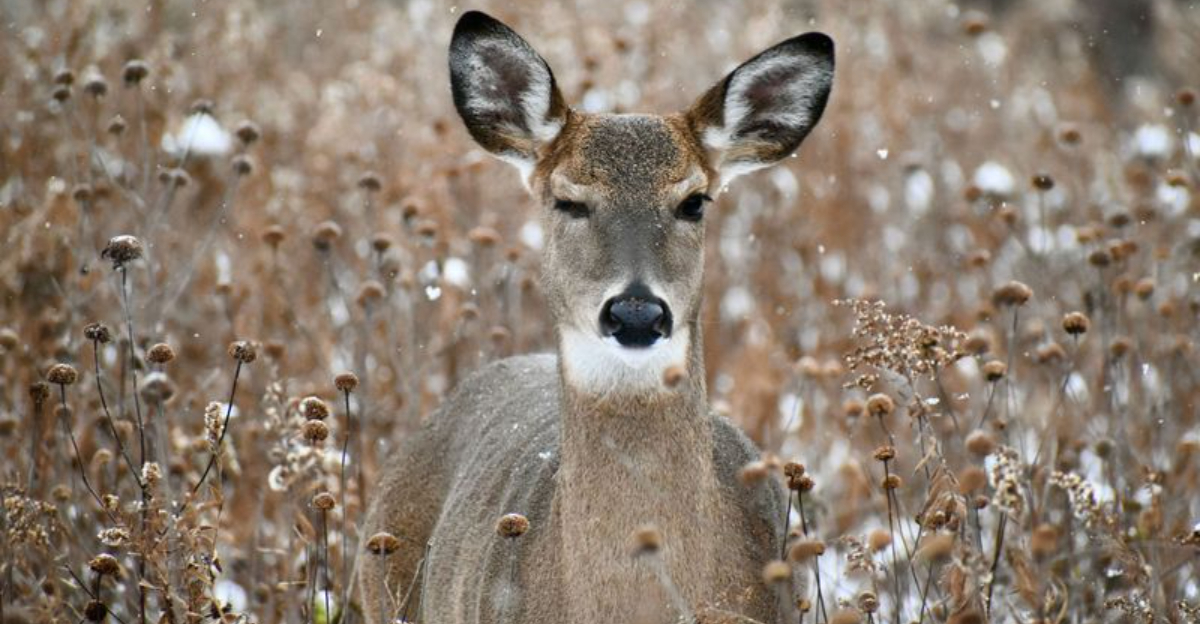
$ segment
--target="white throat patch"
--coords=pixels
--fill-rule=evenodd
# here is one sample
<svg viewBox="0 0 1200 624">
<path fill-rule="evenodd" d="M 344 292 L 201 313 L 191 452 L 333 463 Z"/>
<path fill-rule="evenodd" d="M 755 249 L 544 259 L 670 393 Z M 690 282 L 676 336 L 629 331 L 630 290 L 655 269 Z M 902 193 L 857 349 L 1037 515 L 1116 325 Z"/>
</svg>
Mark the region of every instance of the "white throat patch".
<svg viewBox="0 0 1200 624">
<path fill-rule="evenodd" d="M 612 337 L 603 338 L 595 333 L 569 329 L 562 330 L 559 349 L 566 381 L 579 390 L 600 393 L 613 393 L 654 392 L 667 390 L 663 380 L 666 371 L 673 366 L 686 367 L 690 338 L 687 328 L 680 328 L 671 337 L 646 348 L 624 348 Z"/>
</svg>

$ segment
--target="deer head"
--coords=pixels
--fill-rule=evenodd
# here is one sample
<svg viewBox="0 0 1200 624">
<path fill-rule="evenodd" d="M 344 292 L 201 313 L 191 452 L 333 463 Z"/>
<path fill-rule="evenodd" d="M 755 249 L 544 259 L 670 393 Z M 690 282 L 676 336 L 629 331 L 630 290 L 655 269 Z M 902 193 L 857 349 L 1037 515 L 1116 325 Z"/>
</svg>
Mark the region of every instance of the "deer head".
<svg viewBox="0 0 1200 624">
<path fill-rule="evenodd" d="M 719 191 L 734 177 L 780 161 L 794 152 L 820 118 L 829 95 L 834 68 L 833 40 L 814 32 L 783 41 L 747 61 L 706 92 L 686 111 L 668 115 L 587 114 L 572 110 L 563 99 L 548 63 L 513 30 L 481 12 L 464 13 L 454 32 L 449 59 L 454 103 L 472 137 L 486 150 L 517 167 L 527 188 L 540 206 L 546 241 L 542 262 L 542 283 L 554 320 L 564 381 L 576 390 L 595 393 L 650 392 L 663 388 L 663 372 L 672 365 L 700 374 L 698 324 L 704 261 L 705 211 Z"/>
</svg>

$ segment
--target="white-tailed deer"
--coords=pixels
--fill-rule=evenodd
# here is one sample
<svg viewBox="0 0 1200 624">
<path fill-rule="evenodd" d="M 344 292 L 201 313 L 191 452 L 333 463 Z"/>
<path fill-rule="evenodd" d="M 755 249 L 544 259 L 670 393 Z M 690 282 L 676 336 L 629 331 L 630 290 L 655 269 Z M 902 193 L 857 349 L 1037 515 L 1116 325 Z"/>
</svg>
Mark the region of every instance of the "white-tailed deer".
<svg viewBox="0 0 1200 624">
<path fill-rule="evenodd" d="M 399 594 L 411 582 L 427 542 L 431 544 L 418 607 L 408 613 L 422 624 L 514 622 L 539 624 L 666 623 L 690 613 L 701 622 L 779 621 L 776 598 L 761 580 L 762 567 L 781 552 L 784 496 L 775 481 L 751 489 L 738 483 L 737 472 L 759 452 L 733 425 L 707 408 L 700 321 L 706 205 L 731 178 L 789 157 L 823 114 L 834 70 L 834 43 L 824 34 L 810 33 L 784 41 L 747 61 L 709 90 L 687 111 L 666 116 L 586 114 L 569 109 L 546 62 L 514 31 L 482 13 L 468 12 L 455 27 L 449 58 L 454 103 L 472 137 L 488 151 L 516 166 L 540 208 L 546 239 L 542 261 L 542 285 L 553 319 L 558 355 L 515 357 L 491 364 L 464 381 L 386 468 L 363 533 L 386 531 L 402 539 L 404 548 L 387 557 L 361 553 L 360 607 L 370 623 L 398 617 Z M 647 524 L 658 528 L 662 548 L 655 558 L 633 557 L 631 535 Z M 516 541 L 497 536 L 496 521 L 510 511 L 528 516 L 531 528 Z"/>
</svg>

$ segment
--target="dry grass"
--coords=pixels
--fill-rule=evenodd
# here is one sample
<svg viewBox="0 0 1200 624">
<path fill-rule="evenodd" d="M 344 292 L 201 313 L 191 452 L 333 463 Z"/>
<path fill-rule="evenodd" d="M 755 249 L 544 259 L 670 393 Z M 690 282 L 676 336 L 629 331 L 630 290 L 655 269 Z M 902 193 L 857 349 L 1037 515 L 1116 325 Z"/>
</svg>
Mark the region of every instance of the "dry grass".
<svg viewBox="0 0 1200 624">
<path fill-rule="evenodd" d="M 1018 2 L 998 14 L 968 13 L 939 1 L 779 4 L 750 0 L 695 5 L 606 2 L 603 8 L 483 6 L 527 35 L 550 61 L 569 100 L 608 110 L 677 110 L 740 59 L 796 31 L 824 29 L 839 41 L 838 78 L 825 120 L 790 164 L 737 182 L 710 213 L 705 338 L 711 399 L 776 456 L 806 463 L 791 521 L 798 537 L 791 594 L 812 621 L 1199 621 L 1200 381 L 1198 374 L 1200 231 L 1198 107 L 1181 91 L 1200 49 L 1200 11 L 1184 2 L 1153 2 L 1153 76 L 1114 86 L 1089 50 L 1090 3 Z M 364 504 L 379 463 L 463 375 L 483 361 L 552 346 L 536 281 L 538 233 L 515 175 L 474 148 L 452 112 L 444 63 L 455 10 L 432 2 L 202 3 L 3 0 L 0 48 L 0 444 L 4 453 L 1 622 L 74 622 L 106 615 L 123 622 L 322 621 L 341 609 Z M 221 151 L 181 129 L 188 118 L 217 122 L 230 136 Z"/>
</svg>

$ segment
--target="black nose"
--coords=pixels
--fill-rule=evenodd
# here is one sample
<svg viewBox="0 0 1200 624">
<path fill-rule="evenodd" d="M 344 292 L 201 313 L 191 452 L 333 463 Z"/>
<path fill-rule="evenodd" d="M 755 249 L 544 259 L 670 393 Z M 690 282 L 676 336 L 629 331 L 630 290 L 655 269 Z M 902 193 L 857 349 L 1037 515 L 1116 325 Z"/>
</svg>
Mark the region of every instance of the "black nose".
<svg viewBox="0 0 1200 624">
<path fill-rule="evenodd" d="M 657 341 L 670 335 L 672 321 L 670 312 L 665 302 L 641 289 L 633 289 L 611 299 L 606 303 L 601 313 L 600 326 L 604 335 L 614 337 L 623 347 L 649 347 Z"/>
</svg>

